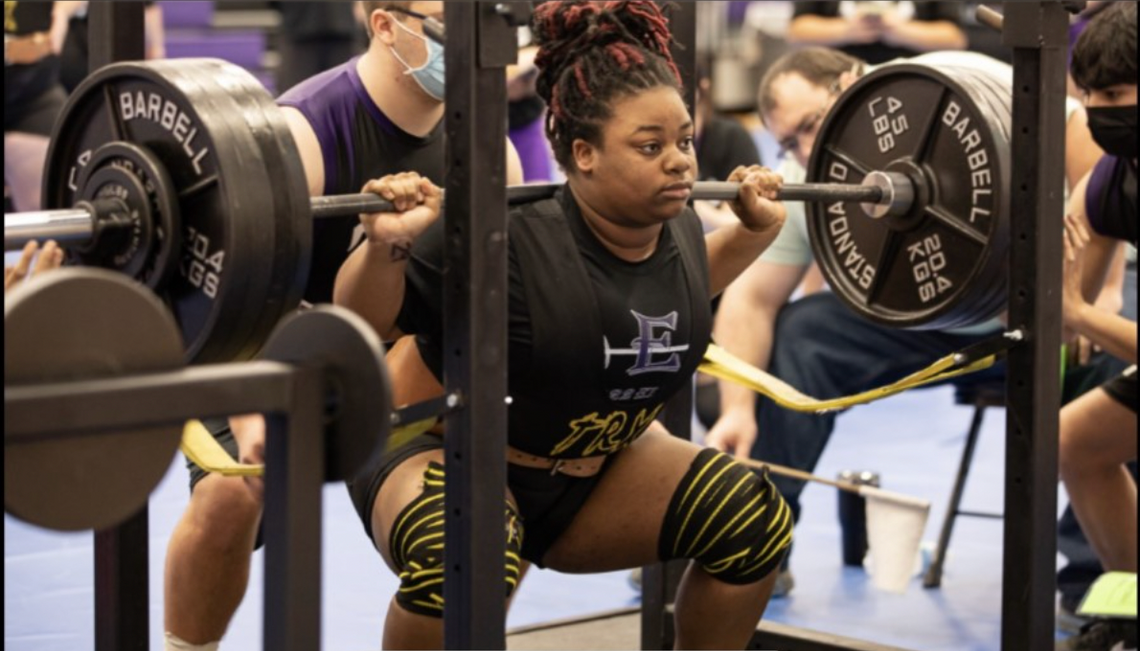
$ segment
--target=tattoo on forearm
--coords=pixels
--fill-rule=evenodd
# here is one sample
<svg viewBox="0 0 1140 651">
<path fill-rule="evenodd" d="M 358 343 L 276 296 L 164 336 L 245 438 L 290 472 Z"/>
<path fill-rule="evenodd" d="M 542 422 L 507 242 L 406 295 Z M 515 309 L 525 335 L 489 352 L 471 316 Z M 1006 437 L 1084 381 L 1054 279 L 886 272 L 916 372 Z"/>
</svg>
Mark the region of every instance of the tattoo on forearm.
<svg viewBox="0 0 1140 651">
<path fill-rule="evenodd" d="M 400 241 L 391 244 L 390 258 L 392 262 L 400 262 L 408 260 L 410 258 L 411 246 L 411 241 Z"/>
</svg>

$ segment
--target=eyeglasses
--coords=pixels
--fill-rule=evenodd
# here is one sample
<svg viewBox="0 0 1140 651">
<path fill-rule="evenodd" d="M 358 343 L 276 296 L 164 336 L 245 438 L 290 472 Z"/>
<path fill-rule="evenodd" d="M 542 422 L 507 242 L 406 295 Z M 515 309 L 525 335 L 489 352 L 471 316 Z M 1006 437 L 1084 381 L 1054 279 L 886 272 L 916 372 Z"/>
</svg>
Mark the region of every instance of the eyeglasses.
<svg viewBox="0 0 1140 651">
<path fill-rule="evenodd" d="M 392 7 L 389 11 L 400 13 L 410 17 L 418 19 L 422 22 L 425 35 L 441 45 L 445 45 L 445 29 L 442 20 L 436 17 L 427 15 L 400 7 Z"/>
<path fill-rule="evenodd" d="M 834 99 L 840 92 L 840 83 L 838 78 L 828 86 L 828 96 L 819 110 L 800 122 L 794 130 L 792 134 L 778 142 L 779 149 L 778 158 L 783 159 L 788 153 L 799 150 L 800 145 L 800 138 L 814 135 L 831 107 Z"/>
</svg>

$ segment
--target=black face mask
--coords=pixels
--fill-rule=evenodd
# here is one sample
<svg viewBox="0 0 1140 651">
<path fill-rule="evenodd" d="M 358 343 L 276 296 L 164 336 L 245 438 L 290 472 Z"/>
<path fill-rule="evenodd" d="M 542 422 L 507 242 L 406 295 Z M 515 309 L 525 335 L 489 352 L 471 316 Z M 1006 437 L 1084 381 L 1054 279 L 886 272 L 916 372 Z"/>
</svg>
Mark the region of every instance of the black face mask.
<svg viewBox="0 0 1140 651">
<path fill-rule="evenodd" d="M 1087 109 L 1089 129 L 1094 140 L 1107 154 L 1128 160 L 1137 158 L 1137 105 L 1114 107 L 1091 107 Z"/>
</svg>

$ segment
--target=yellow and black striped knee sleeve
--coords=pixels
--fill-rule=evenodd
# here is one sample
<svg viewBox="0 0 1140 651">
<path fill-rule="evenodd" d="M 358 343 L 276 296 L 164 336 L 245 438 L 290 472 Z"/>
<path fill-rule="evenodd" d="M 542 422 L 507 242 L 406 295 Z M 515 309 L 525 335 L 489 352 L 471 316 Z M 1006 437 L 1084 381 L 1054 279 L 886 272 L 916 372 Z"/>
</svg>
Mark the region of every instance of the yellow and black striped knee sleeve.
<svg viewBox="0 0 1140 651">
<path fill-rule="evenodd" d="M 443 593 L 444 567 L 444 469 L 439 463 L 429 463 L 423 477 L 424 487 L 423 492 L 403 510 L 394 524 L 389 540 L 391 557 L 399 575 L 400 585 L 396 597 L 397 603 L 407 611 L 433 617 L 442 617 L 444 604 Z M 523 531 L 520 519 L 514 505 L 508 502 L 506 508 L 507 543 L 505 561 L 507 598 L 512 594 L 520 579 L 520 554 Z"/>
<path fill-rule="evenodd" d="M 694 559 L 709 574 L 729 584 L 745 584 L 759 581 L 778 568 L 791 543 L 793 524 L 791 511 L 765 472 L 759 475 L 724 454 L 711 449 L 700 452 L 675 492 L 663 523 L 658 554 L 663 561 L 681 558 Z"/>
</svg>

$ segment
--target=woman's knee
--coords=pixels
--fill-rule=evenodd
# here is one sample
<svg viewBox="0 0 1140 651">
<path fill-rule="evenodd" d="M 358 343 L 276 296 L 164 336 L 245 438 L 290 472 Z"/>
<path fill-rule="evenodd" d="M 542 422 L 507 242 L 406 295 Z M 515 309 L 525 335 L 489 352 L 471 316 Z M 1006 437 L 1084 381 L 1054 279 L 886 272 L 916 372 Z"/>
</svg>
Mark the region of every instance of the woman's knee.
<svg viewBox="0 0 1140 651">
<path fill-rule="evenodd" d="M 444 504 L 445 474 L 443 464 L 433 459 L 427 462 L 423 470 L 419 488 L 414 497 L 401 503 L 402 507 L 390 525 L 384 538 L 376 541 L 386 561 L 397 575 L 400 582 L 395 602 L 407 612 L 428 617 L 441 617 L 443 612 L 444 550 L 445 509 Z M 504 516 L 506 530 L 505 571 L 505 598 L 509 599 L 518 585 L 521 575 L 521 552 L 523 532 L 517 509 L 511 500 L 507 500 Z"/>
<path fill-rule="evenodd" d="M 766 474 L 759 475 L 722 453 L 707 449 L 699 455 L 677 489 L 662 526 L 659 551 L 662 560 L 677 558 L 692 558 L 707 574 L 725 583 L 741 585 L 759 582 L 779 567 L 791 544 L 793 523 L 790 509 Z"/>
</svg>

